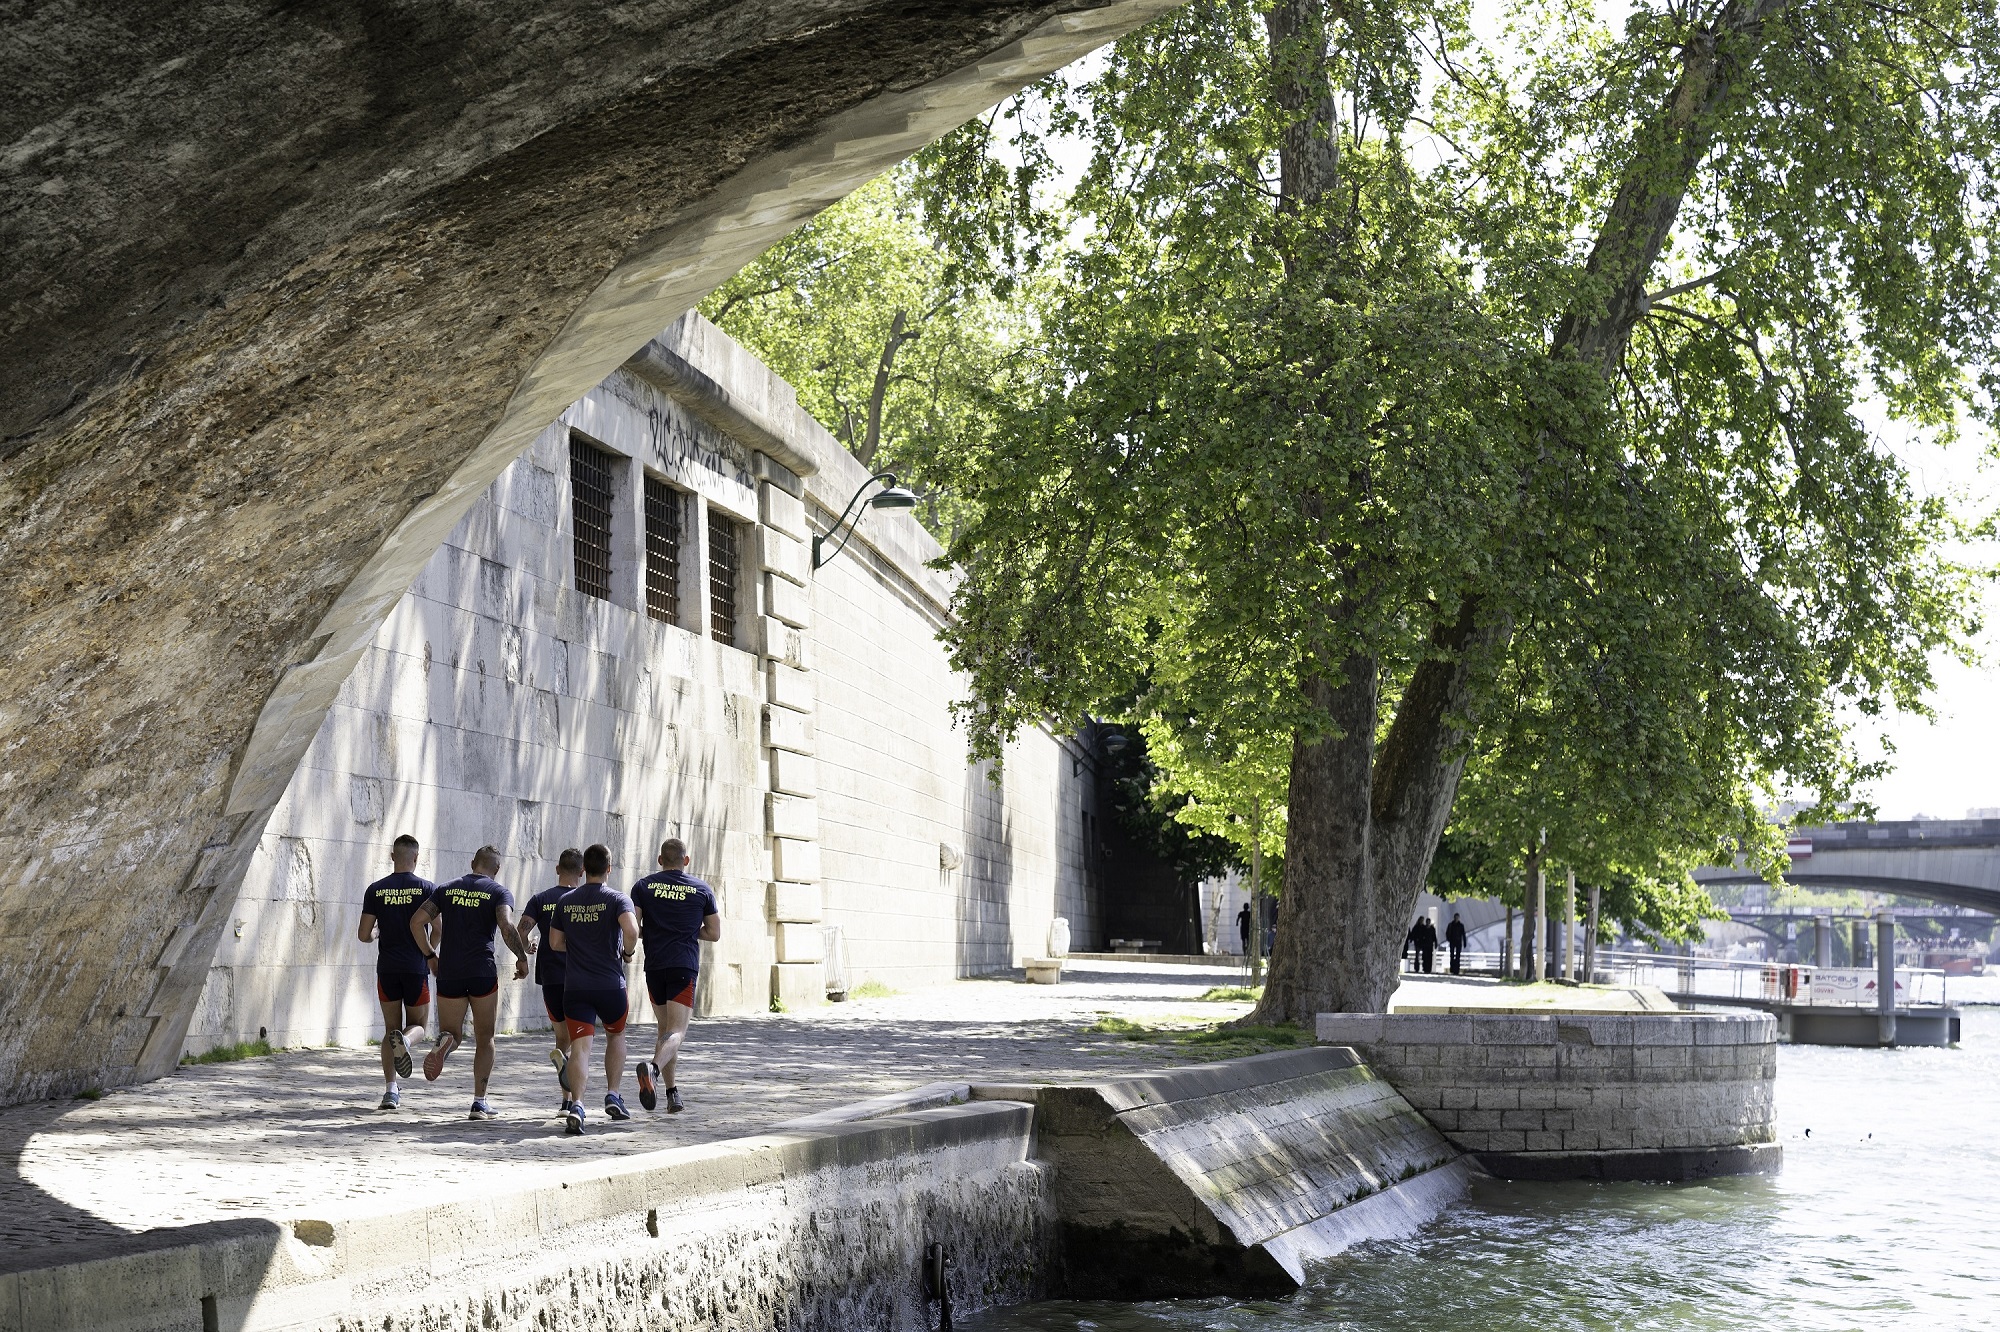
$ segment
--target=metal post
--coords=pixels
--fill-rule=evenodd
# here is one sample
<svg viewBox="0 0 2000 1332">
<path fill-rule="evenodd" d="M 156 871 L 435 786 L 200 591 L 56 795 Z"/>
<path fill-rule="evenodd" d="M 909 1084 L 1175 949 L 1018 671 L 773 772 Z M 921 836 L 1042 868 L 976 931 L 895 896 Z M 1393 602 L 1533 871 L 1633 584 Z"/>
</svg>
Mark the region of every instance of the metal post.
<svg viewBox="0 0 2000 1332">
<path fill-rule="evenodd" d="M 1586 929 L 1584 942 L 1583 973 L 1581 978 L 1584 983 L 1595 983 L 1596 969 L 1595 964 L 1600 923 L 1601 887 L 1594 884 L 1589 886 Z"/>
<path fill-rule="evenodd" d="M 1532 859 L 1530 889 L 1533 895 L 1536 926 L 1535 948 L 1529 960 L 1530 972 L 1528 979 L 1532 982 L 1542 982 L 1547 975 L 1546 923 L 1548 919 L 1547 908 L 1546 878 L 1542 865 L 1539 846 Z"/>
<path fill-rule="evenodd" d="M 1249 901 L 1251 912 L 1251 925 L 1249 945 L 1251 984 L 1253 988 L 1261 984 L 1263 977 L 1263 943 L 1264 933 L 1261 885 L 1261 796 L 1253 797 L 1251 822 L 1252 826 L 1252 874 Z"/>
<path fill-rule="evenodd" d="M 1574 868 L 1566 868 L 1566 874 L 1562 972 L 1564 980 L 1575 980 L 1576 878 Z"/>
<path fill-rule="evenodd" d="M 1823 913 L 1815 918 L 1815 965 L 1820 968 L 1830 969 L 1833 964 L 1833 931 L 1831 913 Z"/>
<path fill-rule="evenodd" d="M 1878 995 L 1878 1043 L 1887 1046 L 1896 1044 L 1897 1026 L 1895 988 L 1895 955 L 1894 938 L 1895 924 L 1893 915 L 1885 910 L 1878 915 L 1876 921 L 1876 960 Z"/>
</svg>

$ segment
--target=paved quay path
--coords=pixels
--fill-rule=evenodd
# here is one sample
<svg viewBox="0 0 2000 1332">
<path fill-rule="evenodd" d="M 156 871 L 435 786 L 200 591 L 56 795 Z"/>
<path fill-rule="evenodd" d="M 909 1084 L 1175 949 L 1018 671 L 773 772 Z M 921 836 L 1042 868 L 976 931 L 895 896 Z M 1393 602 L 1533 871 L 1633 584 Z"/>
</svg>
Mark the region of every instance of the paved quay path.
<svg viewBox="0 0 2000 1332">
<path fill-rule="evenodd" d="M 561 1135 L 547 1032 L 501 1037 L 490 1095 L 500 1119 L 469 1122 L 471 1049 L 456 1054 L 438 1083 L 407 1082 L 401 1111 L 379 1112 L 379 1057 L 374 1047 L 301 1050 L 228 1064 L 188 1067 L 154 1083 L 112 1091 L 97 1101 L 46 1102 L 0 1110 L 0 1244 L 17 1251 L 144 1230 L 255 1216 L 316 1217 L 395 1210 L 547 1176 L 586 1161 L 752 1135 L 797 1116 L 937 1080 L 1072 1080 L 1193 1062 L 1189 1050 L 1130 1041 L 1090 1029 L 1106 1014 L 1138 1023 L 1225 1019 L 1247 1012 L 1247 1004 L 1197 1001 L 1206 988 L 1242 982 L 1241 969 L 1110 962 L 1075 963 L 1058 987 L 1030 985 L 1015 976 L 967 980 L 911 993 L 824 1006 L 807 1014 L 697 1019 L 678 1074 L 688 1111 L 676 1116 L 640 1110 L 629 1070 L 623 1086 L 635 1120 L 615 1126 L 601 1116 L 601 1058 L 592 1073 L 588 1133 L 579 1140 Z M 630 1058 L 652 1052 L 653 1028 L 631 1027 Z"/>
</svg>

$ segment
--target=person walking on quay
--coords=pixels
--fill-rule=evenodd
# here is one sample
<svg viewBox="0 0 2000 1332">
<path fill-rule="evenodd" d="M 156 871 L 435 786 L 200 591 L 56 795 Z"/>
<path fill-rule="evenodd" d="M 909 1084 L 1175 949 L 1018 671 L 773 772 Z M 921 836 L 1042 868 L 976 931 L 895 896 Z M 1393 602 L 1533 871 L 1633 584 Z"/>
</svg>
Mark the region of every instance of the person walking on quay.
<svg viewBox="0 0 2000 1332">
<path fill-rule="evenodd" d="M 662 1088 L 669 1113 L 680 1113 L 684 1107 L 676 1083 L 676 1062 L 691 1020 L 700 963 L 700 941 L 716 942 L 721 938 L 721 921 L 713 890 L 705 881 L 686 872 L 690 858 L 684 841 L 671 837 L 662 844 L 658 860 L 660 870 L 636 882 L 631 893 L 644 939 L 646 984 L 656 1017 L 656 1048 L 651 1064 L 642 1061 L 636 1068 L 642 1107 L 654 1110 Z"/>
<path fill-rule="evenodd" d="M 1237 923 L 1241 944 L 1241 952 L 1247 958 L 1250 953 L 1250 937 L 1252 925 L 1252 911 L 1250 903 L 1247 899 L 1237 914 Z"/>
<path fill-rule="evenodd" d="M 1455 910 L 1445 932 L 1445 937 L 1449 952 L 1449 970 L 1452 975 L 1461 975 L 1462 954 L 1468 937 L 1468 933 L 1459 913 Z"/>
<path fill-rule="evenodd" d="M 435 885 L 413 873 L 420 845 L 415 837 L 405 833 L 394 840 L 391 850 L 392 873 L 365 888 L 357 936 L 362 943 L 378 941 L 377 989 L 385 1026 L 380 1050 L 385 1090 L 378 1108 L 392 1111 L 400 1106 L 400 1081 L 413 1073 L 408 1043 L 422 1036 L 427 1026 L 431 978 L 423 951 L 419 949 L 410 927 L 412 918 L 434 893 Z"/>
<path fill-rule="evenodd" d="M 439 1036 L 423 1062 L 425 1080 L 436 1081 L 450 1055 L 462 1044 L 465 1019 L 469 1009 L 474 1026 L 474 1099 L 467 1118 L 478 1120 L 497 1117 L 487 1100 L 487 1089 L 495 1058 L 494 1034 L 498 1002 L 498 971 L 494 948 L 496 930 L 516 958 L 516 980 L 527 976 L 527 963 L 512 914 L 514 900 L 510 891 L 491 877 L 501 863 L 497 849 L 484 845 L 472 857 L 471 872 L 440 887 L 412 918 L 411 931 L 437 980 Z"/>
<path fill-rule="evenodd" d="M 581 853 L 585 882 L 564 894 L 554 909 L 554 927 L 549 936 L 550 947 L 565 955 L 564 1014 L 571 1038 L 565 1073 L 568 1094 L 563 1111 L 565 1133 L 578 1136 L 584 1132 L 585 1113 L 582 1101 L 596 1025 L 602 1024 L 606 1032 L 604 1112 L 609 1120 L 620 1121 L 630 1118 L 619 1091 L 625 1052 L 625 1029 L 629 1012 L 625 966 L 633 957 L 640 937 L 631 899 L 605 885 L 610 866 L 609 848 L 595 843 Z"/>
<path fill-rule="evenodd" d="M 535 957 L 534 981 L 542 991 L 545 1011 L 552 1025 L 555 1044 L 550 1053 L 565 1106 L 568 1100 L 565 1068 L 570 1042 L 564 1011 L 565 956 L 551 947 L 538 946 L 535 934 L 539 932 L 541 943 L 545 946 L 554 926 L 554 907 L 561 898 L 583 882 L 582 852 L 574 847 L 561 851 L 556 864 L 556 885 L 534 895 L 523 908 L 519 927 L 524 950 Z"/>
<path fill-rule="evenodd" d="M 1427 916 L 1420 916 L 1412 928 L 1407 940 L 1415 947 L 1417 961 L 1416 970 L 1425 974 L 1434 972 L 1434 957 L 1438 939 L 1436 928 Z"/>
</svg>

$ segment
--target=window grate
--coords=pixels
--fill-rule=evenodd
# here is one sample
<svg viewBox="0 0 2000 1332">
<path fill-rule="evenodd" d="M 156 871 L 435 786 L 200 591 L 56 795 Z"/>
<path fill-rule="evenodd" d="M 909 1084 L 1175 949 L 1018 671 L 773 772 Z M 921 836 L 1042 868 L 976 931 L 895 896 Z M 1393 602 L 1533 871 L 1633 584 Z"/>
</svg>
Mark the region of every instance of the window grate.
<svg viewBox="0 0 2000 1332">
<path fill-rule="evenodd" d="M 653 619 L 678 624 L 680 616 L 680 589 L 679 570 L 683 504 L 681 493 L 648 475 L 645 480 L 646 584 L 647 612 Z"/>
<path fill-rule="evenodd" d="M 612 459 L 608 453 L 572 436 L 570 443 L 570 467 L 572 486 L 573 552 L 576 590 L 604 600 L 610 597 L 611 567 L 611 525 L 613 486 Z"/>
<path fill-rule="evenodd" d="M 710 633 L 715 641 L 731 646 L 736 646 L 737 596 L 739 561 L 739 525 L 711 510 L 709 538 L 709 567 Z"/>
</svg>

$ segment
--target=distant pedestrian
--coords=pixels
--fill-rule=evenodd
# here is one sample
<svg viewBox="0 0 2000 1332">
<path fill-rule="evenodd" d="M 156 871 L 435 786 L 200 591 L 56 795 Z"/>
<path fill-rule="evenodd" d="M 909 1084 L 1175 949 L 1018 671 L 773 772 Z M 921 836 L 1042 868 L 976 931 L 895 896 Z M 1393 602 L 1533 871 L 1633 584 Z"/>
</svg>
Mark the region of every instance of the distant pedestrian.
<svg viewBox="0 0 2000 1332">
<path fill-rule="evenodd" d="M 411 933 L 426 956 L 437 983 L 439 1035 L 423 1064 L 426 1081 L 436 1081 L 449 1057 L 464 1043 L 464 1023 L 469 1010 L 474 1030 L 475 1052 L 473 1067 L 474 1097 L 468 1118 L 478 1120 L 497 1117 L 485 1096 L 496 1055 L 494 1039 L 498 1002 L 498 970 L 494 946 L 496 931 L 516 958 L 516 979 L 527 976 L 527 962 L 512 915 L 514 900 L 510 891 L 491 877 L 500 866 L 500 854 L 493 846 L 483 846 L 472 857 L 471 872 L 440 887 L 412 918 Z"/>
<path fill-rule="evenodd" d="M 1252 909 L 1247 899 L 1237 914 L 1237 922 L 1241 944 L 1241 953 L 1247 958 L 1250 953 L 1250 939 L 1252 924 Z"/>
<path fill-rule="evenodd" d="M 1462 954 L 1466 944 L 1468 933 L 1459 913 L 1455 911 L 1446 929 L 1445 936 L 1449 952 L 1449 973 L 1455 975 L 1461 974 Z"/>
<path fill-rule="evenodd" d="M 392 874 L 370 884 L 365 891 L 357 937 L 364 943 L 378 940 L 377 990 L 385 1025 L 380 1051 L 386 1087 L 378 1109 L 393 1110 L 400 1106 L 400 1081 L 413 1073 L 408 1043 L 423 1036 L 428 1020 L 431 975 L 410 927 L 411 919 L 433 894 L 436 886 L 413 873 L 420 847 L 415 837 L 404 833 L 391 844 Z"/>
<path fill-rule="evenodd" d="M 642 1106 L 652 1111 L 663 1094 L 669 1114 L 682 1112 L 683 1106 L 676 1079 L 676 1061 L 691 1020 L 700 966 L 700 942 L 721 939 L 721 918 L 711 885 L 686 871 L 691 859 L 684 841 L 672 837 L 662 843 L 658 859 L 660 870 L 634 883 L 631 894 L 644 942 L 646 983 L 656 1019 L 656 1047 L 652 1061 L 639 1063 L 636 1071 Z"/>
<path fill-rule="evenodd" d="M 620 1121 L 630 1119 L 619 1090 L 625 1053 L 625 1030 L 630 1009 L 624 965 L 632 959 L 640 938 L 631 900 L 605 883 L 611 864 L 608 847 L 594 843 L 581 853 L 585 882 L 564 895 L 555 908 L 555 926 L 550 935 L 550 946 L 565 954 L 564 1012 L 571 1040 L 566 1069 L 568 1100 L 564 1109 L 565 1131 L 572 1136 L 583 1133 L 585 1116 L 582 1098 L 587 1083 L 588 1065 L 596 1026 L 601 1024 L 606 1031 L 604 1112 L 609 1120 Z"/>
<path fill-rule="evenodd" d="M 1416 956 L 1416 971 L 1427 974 L 1434 971 L 1434 957 L 1438 939 L 1436 929 L 1427 916 L 1417 918 L 1406 938 L 1406 943 L 1414 948 Z"/>
<path fill-rule="evenodd" d="M 545 1010 L 553 1027 L 555 1046 L 550 1053 L 563 1094 L 562 1105 L 569 1101 L 565 1071 L 570 1041 L 564 1010 L 563 995 L 566 971 L 566 955 L 545 944 L 556 925 L 554 909 L 561 898 L 584 881 L 582 852 L 574 847 L 561 851 L 556 866 L 556 885 L 535 894 L 521 911 L 520 928 L 524 950 L 535 956 L 534 980 L 542 992 Z M 542 946 L 538 947 L 534 932 L 539 932 Z"/>
</svg>

